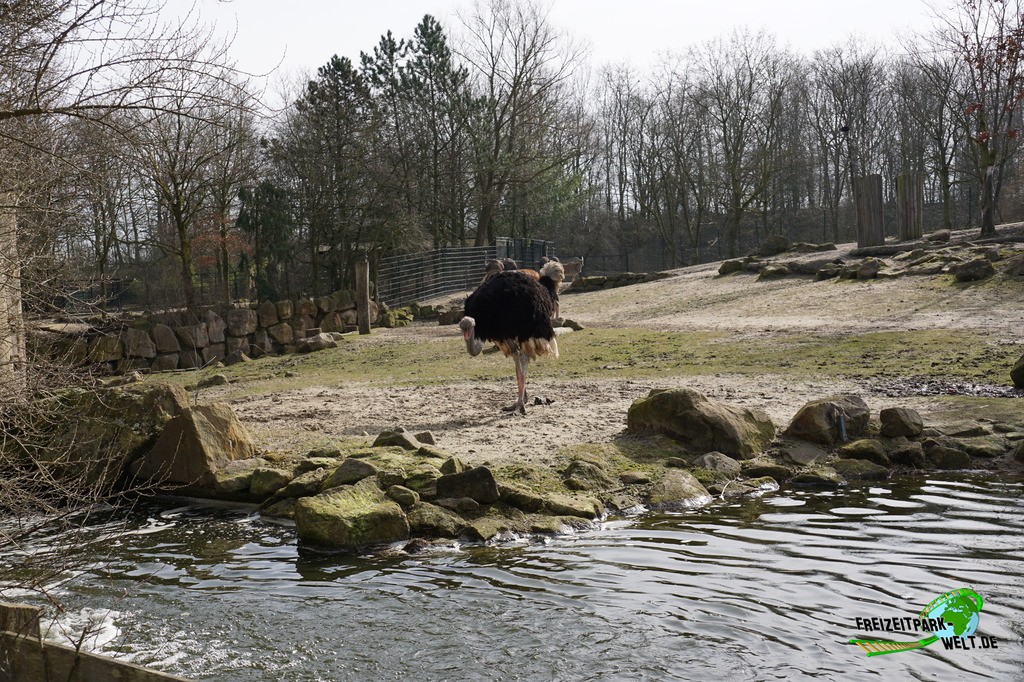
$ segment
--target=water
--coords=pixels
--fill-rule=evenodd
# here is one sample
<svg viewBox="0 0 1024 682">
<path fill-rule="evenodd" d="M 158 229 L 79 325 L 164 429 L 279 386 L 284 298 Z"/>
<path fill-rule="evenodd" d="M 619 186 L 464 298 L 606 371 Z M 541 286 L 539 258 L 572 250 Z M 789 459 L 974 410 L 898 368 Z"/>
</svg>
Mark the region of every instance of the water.
<svg viewBox="0 0 1024 682">
<path fill-rule="evenodd" d="M 427 554 L 349 558 L 308 556 L 298 550 L 293 528 L 266 523 L 247 511 L 154 505 L 98 522 L 87 531 L 98 541 L 81 553 L 86 565 L 52 580 L 51 591 L 67 608 L 57 623 L 73 633 L 93 623 L 93 648 L 176 674 L 207 680 L 518 679 L 724 679 L 737 680 L 1024 679 L 1024 481 L 951 476 L 907 479 L 883 485 L 851 487 L 839 493 L 786 490 L 738 503 L 722 503 L 684 513 L 608 522 L 599 530 L 539 543 L 441 550 Z M 855 617 L 913 617 L 933 597 L 958 586 L 971 586 L 986 599 L 977 634 L 998 638 L 996 650 L 945 651 L 939 642 L 924 650 L 870 658 L 846 640 L 857 635 Z M 55 546 L 41 539 L 35 549 L 44 555 Z"/>
</svg>

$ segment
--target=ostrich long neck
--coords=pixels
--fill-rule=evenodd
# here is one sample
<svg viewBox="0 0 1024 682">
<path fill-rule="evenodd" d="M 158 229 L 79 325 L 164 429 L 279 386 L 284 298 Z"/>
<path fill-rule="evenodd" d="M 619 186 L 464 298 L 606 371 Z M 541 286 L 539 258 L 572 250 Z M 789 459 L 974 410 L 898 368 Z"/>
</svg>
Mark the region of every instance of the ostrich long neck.
<svg viewBox="0 0 1024 682">
<path fill-rule="evenodd" d="M 473 333 L 468 337 L 465 340 L 467 351 L 473 358 L 482 352 L 483 347 L 483 343 Z"/>
</svg>

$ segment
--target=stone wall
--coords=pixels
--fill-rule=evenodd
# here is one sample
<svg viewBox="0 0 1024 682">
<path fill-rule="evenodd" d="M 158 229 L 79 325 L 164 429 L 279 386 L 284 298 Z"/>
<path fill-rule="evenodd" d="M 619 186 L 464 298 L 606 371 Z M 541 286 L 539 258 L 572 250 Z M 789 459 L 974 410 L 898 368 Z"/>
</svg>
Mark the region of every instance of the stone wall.
<svg viewBox="0 0 1024 682">
<path fill-rule="evenodd" d="M 172 324 L 172 317 L 143 317 L 117 328 L 101 331 L 84 324 L 40 324 L 33 339 L 36 352 L 68 360 L 75 366 L 107 365 L 110 371 L 121 372 L 136 370 L 163 371 L 196 368 L 220 362 L 227 364 L 271 354 L 295 353 L 299 340 L 312 334 L 327 333 L 342 333 L 356 330 L 356 306 L 353 291 L 343 290 L 315 299 L 270 301 L 224 310 L 206 310 L 199 321 L 189 324 Z M 387 312 L 371 302 L 371 320 L 377 321 Z"/>
</svg>

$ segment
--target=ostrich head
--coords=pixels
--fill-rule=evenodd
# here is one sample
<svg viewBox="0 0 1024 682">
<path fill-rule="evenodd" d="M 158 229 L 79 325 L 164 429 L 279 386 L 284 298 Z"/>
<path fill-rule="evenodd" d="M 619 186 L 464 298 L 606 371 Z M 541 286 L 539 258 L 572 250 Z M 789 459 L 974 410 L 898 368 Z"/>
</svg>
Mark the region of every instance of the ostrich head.
<svg viewBox="0 0 1024 682">
<path fill-rule="evenodd" d="M 472 356 L 478 356 L 482 350 L 483 345 L 481 341 L 475 337 L 475 319 L 468 316 L 464 316 L 459 323 L 459 327 L 463 333 L 467 351 Z"/>
</svg>

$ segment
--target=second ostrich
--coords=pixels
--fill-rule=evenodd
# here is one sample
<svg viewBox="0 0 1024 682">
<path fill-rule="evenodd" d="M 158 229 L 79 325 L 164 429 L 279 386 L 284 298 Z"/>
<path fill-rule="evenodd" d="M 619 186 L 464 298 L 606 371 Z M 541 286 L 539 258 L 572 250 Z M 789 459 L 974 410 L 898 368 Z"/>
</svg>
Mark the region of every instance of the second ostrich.
<svg viewBox="0 0 1024 682">
<path fill-rule="evenodd" d="M 558 308 L 558 288 L 565 275 L 561 264 L 549 261 L 541 270 L 539 281 L 516 270 L 500 272 L 488 278 L 465 300 L 465 315 L 459 323 L 469 354 L 476 357 L 482 350 L 484 341 L 493 341 L 506 357 L 513 357 L 517 382 L 517 401 L 504 410 L 525 413 L 525 387 L 527 367 L 530 360 L 546 355 L 558 357 L 558 348 L 551 320 Z"/>
</svg>

